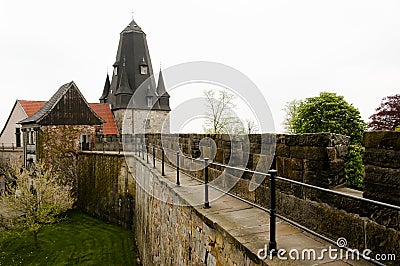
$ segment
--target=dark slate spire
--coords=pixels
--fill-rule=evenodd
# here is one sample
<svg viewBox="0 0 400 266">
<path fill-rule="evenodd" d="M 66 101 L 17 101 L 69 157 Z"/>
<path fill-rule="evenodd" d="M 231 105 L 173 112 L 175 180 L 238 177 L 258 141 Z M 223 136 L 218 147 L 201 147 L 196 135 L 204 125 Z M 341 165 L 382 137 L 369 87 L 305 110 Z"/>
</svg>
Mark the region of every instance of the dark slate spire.
<svg viewBox="0 0 400 266">
<path fill-rule="evenodd" d="M 146 85 L 149 85 L 154 92 L 156 88 L 154 78 L 152 77 L 153 71 L 149 52 L 146 39 L 146 35 L 133 19 L 128 26 L 120 33 L 120 39 L 115 63 L 114 64 L 114 70 L 111 82 L 109 95 L 106 100 L 106 102 L 111 104 L 113 110 L 130 108 L 135 109 L 147 109 L 146 89 L 137 93 L 137 89 L 150 77 L 151 77 Z M 133 94 L 135 98 L 134 104 L 127 106 Z"/>
<path fill-rule="evenodd" d="M 163 77 L 162 70 L 160 69 L 158 81 L 157 86 L 157 93 L 160 97 L 163 96 L 167 97 L 169 98 L 170 96 L 166 90 L 165 87 L 165 85 Z"/>
<path fill-rule="evenodd" d="M 161 69 L 160 69 L 158 81 L 157 86 L 157 91 L 156 89 L 159 99 L 158 98 L 159 105 L 161 110 L 171 110 L 169 104 L 169 100 L 170 96 L 166 90 L 163 76 L 162 71 Z"/>
<path fill-rule="evenodd" d="M 100 103 L 106 103 L 110 90 L 110 85 L 111 87 L 109 76 L 107 72 L 107 75 L 103 91 L 103 93 L 99 100 L 100 100 Z"/>
</svg>

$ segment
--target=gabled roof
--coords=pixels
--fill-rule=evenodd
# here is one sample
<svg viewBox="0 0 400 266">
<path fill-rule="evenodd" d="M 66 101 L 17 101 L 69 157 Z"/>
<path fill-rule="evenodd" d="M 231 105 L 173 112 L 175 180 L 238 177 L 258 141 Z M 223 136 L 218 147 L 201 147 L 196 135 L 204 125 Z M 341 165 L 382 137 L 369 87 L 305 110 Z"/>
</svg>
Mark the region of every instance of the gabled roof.
<svg viewBox="0 0 400 266">
<path fill-rule="evenodd" d="M 118 130 L 116 125 L 115 122 L 114 117 L 111 111 L 110 104 L 104 103 L 89 103 L 90 106 L 96 114 L 105 120 L 105 124 L 104 122 L 102 126 L 103 131 L 102 129 L 103 134 L 118 134 Z"/>
<path fill-rule="evenodd" d="M 35 123 L 40 123 L 40 121 L 50 113 L 57 104 L 70 89 L 75 89 L 94 116 L 98 118 L 101 123 L 105 121 L 95 113 L 93 111 L 89 106 L 86 100 L 81 93 L 74 82 L 72 81 L 70 82 L 65 84 L 61 86 L 57 92 L 41 107 L 39 111 L 25 119 L 19 122 L 20 124 Z"/>
<path fill-rule="evenodd" d="M 25 112 L 28 117 L 36 113 L 46 102 L 47 101 L 39 101 L 21 100 L 17 100 L 21 105 Z"/>
</svg>

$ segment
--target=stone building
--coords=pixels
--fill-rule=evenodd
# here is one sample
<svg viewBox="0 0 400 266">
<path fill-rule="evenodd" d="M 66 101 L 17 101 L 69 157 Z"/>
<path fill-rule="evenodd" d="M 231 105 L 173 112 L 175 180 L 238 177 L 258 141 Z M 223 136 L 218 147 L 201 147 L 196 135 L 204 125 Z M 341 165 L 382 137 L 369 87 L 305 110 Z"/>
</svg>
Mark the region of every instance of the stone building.
<svg viewBox="0 0 400 266">
<path fill-rule="evenodd" d="M 110 109 L 109 104 L 89 104 L 85 99 L 74 82 L 70 82 L 61 86 L 57 92 L 35 113 L 19 122 L 22 127 L 23 138 L 24 160 L 25 165 L 35 162 L 39 159 L 50 160 L 56 158 L 62 158 L 69 154 L 73 154 L 80 150 L 88 150 L 93 143 L 95 134 L 117 134 L 117 129 Z"/>
<path fill-rule="evenodd" d="M 168 115 L 170 110 L 169 101 L 170 95 L 167 93 L 161 71 L 158 78 L 158 82 L 157 87 L 155 80 L 148 47 L 146 39 L 146 35 L 133 19 L 130 24 L 120 33 L 120 37 L 118 49 L 116 57 L 116 61 L 113 65 L 113 72 L 111 82 L 109 76 L 107 75 L 102 95 L 99 99 L 101 103 L 108 103 L 110 104 L 120 133 L 125 134 L 169 132 L 170 128 Z"/>
</svg>

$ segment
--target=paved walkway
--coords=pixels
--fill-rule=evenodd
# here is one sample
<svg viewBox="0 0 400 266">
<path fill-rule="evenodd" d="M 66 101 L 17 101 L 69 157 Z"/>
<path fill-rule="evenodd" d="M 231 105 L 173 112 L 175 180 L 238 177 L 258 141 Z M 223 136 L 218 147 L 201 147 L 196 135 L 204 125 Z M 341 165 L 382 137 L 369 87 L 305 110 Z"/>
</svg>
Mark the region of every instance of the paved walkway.
<svg viewBox="0 0 400 266">
<path fill-rule="evenodd" d="M 199 203 L 203 202 L 204 193 L 204 189 L 201 183 L 181 172 L 180 177 L 181 186 L 174 188 L 180 195 L 190 203 L 202 214 L 216 223 L 227 232 L 236 239 L 251 252 L 257 255 L 259 249 L 263 249 L 269 242 L 269 213 L 243 202 L 228 195 L 223 195 L 214 201 L 210 202 L 211 208 L 205 209 Z M 338 248 L 323 240 L 314 236 L 278 219 L 277 222 L 276 238 L 278 249 L 283 249 L 287 251 L 284 256 L 288 260 L 282 260 L 275 256 L 272 261 L 268 258 L 264 261 L 269 265 L 354 265 L 361 266 L 373 264 L 363 260 L 350 260 L 340 259 L 340 251 L 333 252 L 333 255 L 337 254 L 337 259 L 329 258 L 329 253 L 325 252 L 322 259 L 312 260 L 294 260 L 290 258 L 288 253 L 292 250 L 298 250 L 301 258 L 303 250 L 308 249 L 312 249 L 316 251 L 316 257 L 320 256 L 323 249 L 338 249 Z M 172 183 L 176 183 L 176 170 L 166 165 L 165 172 L 167 179 Z M 210 198 L 221 192 L 214 189 L 210 188 Z M 161 164 L 158 160 L 156 166 L 161 173 Z M 342 258 L 346 257 L 344 250 Z M 297 255 L 293 252 L 293 256 Z"/>
</svg>

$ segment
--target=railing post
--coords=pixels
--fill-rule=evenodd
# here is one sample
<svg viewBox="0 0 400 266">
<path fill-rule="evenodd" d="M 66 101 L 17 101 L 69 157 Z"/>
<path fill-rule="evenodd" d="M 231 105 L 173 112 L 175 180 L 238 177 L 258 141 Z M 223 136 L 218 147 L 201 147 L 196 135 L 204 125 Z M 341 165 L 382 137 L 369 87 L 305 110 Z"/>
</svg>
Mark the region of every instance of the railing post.
<svg viewBox="0 0 400 266">
<path fill-rule="evenodd" d="M 275 170 L 271 170 L 268 172 L 270 176 L 270 238 L 269 245 L 268 249 L 272 255 L 276 255 L 277 253 L 276 232 L 276 181 L 277 171 Z"/>
<path fill-rule="evenodd" d="M 180 168 L 180 157 L 179 150 L 176 154 L 177 156 L 176 169 L 177 167 L 176 181 L 176 185 L 179 186 L 180 186 L 180 181 L 179 177 L 180 178 L 179 174 Z"/>
<path fill-rule="evenodd" d="M 156 166 L 156 164 L 155 155 L 156 157 L 155 152 L 155 147 L 156 146 L 152 145 L 153 157 L 153 166 L 155 169 Z"/>
<path fill-rule="evenodd" d="M 164 164 L 165 160 L 165 155 L 164 150 L 165 149 L 161 148 L 162 154 L 162 176 L 165 176 L 165 162 Z"/>
<path fill-rule="evenodd" d="M 142 158 L 144 161 L 144 152 L 145 154 L 144 144 L 141 145 L 142 153 Z"/>
<path fill-rule="evenodd" d="M 208 158 L 204 158 L 205 167 L 204 171 L 205 181 L 205 187 L 204 194 L 205 192 L 204 204 L 204 208 L 210 208 L 208 190 L 209 185 L 208 184 L 209 180 L 208 161 L 209 160 Z"/>
</svg>

